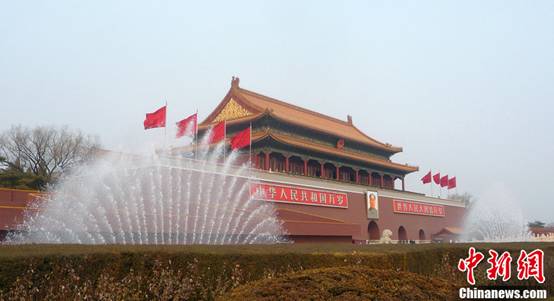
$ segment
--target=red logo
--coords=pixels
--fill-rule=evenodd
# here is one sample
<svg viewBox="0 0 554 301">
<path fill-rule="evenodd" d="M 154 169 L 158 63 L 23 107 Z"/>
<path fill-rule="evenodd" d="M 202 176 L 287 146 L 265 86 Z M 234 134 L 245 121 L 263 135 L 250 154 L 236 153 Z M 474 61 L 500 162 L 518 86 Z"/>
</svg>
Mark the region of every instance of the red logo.
<svg viewBox="0 0 554 301">
<path fill-rule="evenodd" d="M 475 285 L 474 270 L 478 264 L 483 260 L 485 256 L 480 252 L 476 251 L 474 247 L 470 247 L 468 254 L 469 256 L 465 259 L 460 259 L 460 260 L 458 264 L 458 269 L 463 272 L 467 272 L 467 280 L 471 285 Z"/>
<path fill-rule="evenodd" d="M 536 249 L 528 254 L 525 250 L 521 250 L 520 255 L 517 262 L 517 268 L 518 272 L 517 276 L 519 280 L 530 279 L 528 278 L 533 277 L 540 283 L 544 283 L 545 279 L 543 267 L 544 256 L 544 252 L 540 249 Z"/>
<path fill-rule="evenodd" d="M 491 266 L 487 271 L 487 275 L 488 279 L 492 280 L 496 280 L 498 276 L 502 276 L 502 281 L 508 281 L 511 277 L 511 264 L 512 258 L 510 254 L 506 251 L 499 257 L 497 252 L 494 250 L 489 250 L 490 257 L 487 261 Z"/>
<path fill-rule="evenodd" d="M 536 249 L 528 253 L 524 250 L 520 250 L 520 255 L 517 261 L 517 276 L 519 280 L 526 280 L 532 277 L 539 283 L 544 283 L 545 279 L 543 266 L 544 262 L 544 253 L 541 249 Z M 487 261 L 491 266 L 486 270 L 487 278 L 490 280 L 495 280 L 501 276 L 503 281 L 508 281 L 511 277 L 511 267 L 512 257 L 508 251 L 503 252 L 499 257 L 499 253 L 491 249 L 488 252 L 490 256 Z M 476 251 L 474 247 L 470 247 L 467 258 L 459 260 L 458 267 L 459 271 L 467 273 L 467 282 L 473 286 L 475 283 L 474 270 L 485 257 L 481 252 Z"/>
</svg>

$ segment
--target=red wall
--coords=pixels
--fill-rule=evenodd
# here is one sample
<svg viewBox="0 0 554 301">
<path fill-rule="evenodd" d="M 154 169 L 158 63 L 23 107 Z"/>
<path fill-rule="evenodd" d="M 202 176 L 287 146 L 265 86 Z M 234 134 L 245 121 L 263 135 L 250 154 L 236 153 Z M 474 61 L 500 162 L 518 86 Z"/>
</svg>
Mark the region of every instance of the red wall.
<svg viewBox="0 0 554 301">
<path fill-rule="evenodd" d="M 365 194 L 348 192 L 349 204 L 348 208 L 339 208 L 280 203 L 274 203 L 279 217 L 284 221 L 285 229 L 293 236 L 297 236 L 300 241 L 307 241 L 309 237 L 320 238 L 326 237 L 336 241 L 345 241 L 351 238 L 357 240 L 369 240 L 368 225 L 370 221 L 367 217 Z M 409 240 L 419 240 L 419 229 L 424 229 L 427 241 L 444 227 L 460 227 L 462 222 L 465 209 L 461 207 L 448 206 L 444 205 L 446 217 L 439 217 L 405 214 L 394 213 L 392 207 L 392 199 L 387 197 L 379 196 L 379 219 L 374 221 L 378 224 L 380 235 L 385 228 L 393 232 L 392 239 L 398 239 L 398 228 L 402 226 L 406 229 Z M 10 230 L 15 229 L 16 225 L 21 222 L 24 209 L 32 199 L 36 197 L 36 192 L 0 189 L 0 230 Z M 323 181 L 321 185 L 326 185 Z"/>
<path fill-rule="evenodd" d="M 22 223 L 25 210 L 34 199 L 41 195 L 36 191 L 32 191 L 0 188 L 0 230 L 15 230 L 18 225 Z"/>
<path fill-rule="evenodd" d="M 333 225 L 327 225 L 335 221 L 337 224 L 336 228 L 345 228 L 339 226 L 340 222 L 350 225 L 357 225 L 358 231 L 350 231 L 354 240 L 369 240 L 368 226 L 370 221 L 367 217 L 365 195 L 361 193 L 348 193 L 349 205 L 347 209 L 283 203 L 274 203 L 276 209 L 279 213 L 280 217 L 285 221 L 285 227 L 291 235 L 295 235 L 295 232 L 301 230 L 303 236 L 310 232 L 317 236 L 340 234 L 338 229 L 336 233 L 330 233 L 329 228 Z M 394 240 L 398 240 L 398 230 L 401 225 L 406 229 L 408 240 L 419 240 L 419 230 L 423 229 L 426 236 L 426 240 L 431 240 L 431 235 L 438 232 L 445 227 L 460 227 L 462 222 L 465 209 L 461 207 L 448 206 L 444 205 L 445 209 L 445 216 L 441 217 L 394 213 L 392 206 L 392 198 L 379 196 L 379 219 L 374 221 L 378 224 L 380 234 L 386 229 L 391 230 L 393 234 L 391 238 Z M 286 220 L 293 220 L 297 221 L 301 219 L 307 222 L 300 227 L 296 225 L 287 226 Z"/>
</svg>

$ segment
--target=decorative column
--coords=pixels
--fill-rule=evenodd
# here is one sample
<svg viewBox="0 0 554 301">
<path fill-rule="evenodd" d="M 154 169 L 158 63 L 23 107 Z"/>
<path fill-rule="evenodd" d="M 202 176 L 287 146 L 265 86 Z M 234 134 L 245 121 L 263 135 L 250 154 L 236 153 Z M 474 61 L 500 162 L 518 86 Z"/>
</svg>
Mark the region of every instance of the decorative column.
<svg viewBox="0 0 554 301">
<path fill-rule="evenodd" d="M 304 162 L 304 176 L 308 176 L 308 159 L 305 159 Z"/>
<path fill-rule="evenodd" d="M 285 158 L 285 171 L 287 174 L 290 170 L 289 165 L 289 158 L 287 155 Z"/>
<path fill-rule="evenodd" d="M 270 166 L 270 161 L 269 163 L 270 157 L 270 156 L 269 152 L 266 152 L 265 155 L 265 170 L 268 170 L 269 172 Z"/>
</svg>

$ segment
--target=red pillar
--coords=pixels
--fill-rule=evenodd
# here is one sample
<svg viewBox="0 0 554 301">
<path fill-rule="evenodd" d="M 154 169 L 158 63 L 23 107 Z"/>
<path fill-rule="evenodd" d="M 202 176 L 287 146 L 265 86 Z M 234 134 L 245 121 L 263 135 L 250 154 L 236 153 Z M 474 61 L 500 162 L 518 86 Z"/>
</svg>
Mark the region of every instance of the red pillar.
<svg viewBox="0 0 554 301">
<path fill-rule="evenodd" d="M 382 175 L 380 175 L 380 188 L 383 188 L 384 186 L 384 176 Z"/>
<path fill-rule="evenodd" d="M 402 191 L 405 191 L 405 182 L 404 177 L 401 178 L 402 182 Z"/>
<path fill-rule="evenodd" d="M 324 175 L 325 170 L 324 167 L 324 163 L 321 163 L 321 169 L 320 176 L 321 178 L 325 178 L 325 173 Z"/>
<path fill-rule="evenodd" d="M 360 170 L 356 170 L 356 183 L 359 184 L 360 184 L 359 171 Z"/>
<path fill-rule="evenodd" d="M 270 164 L 269 159 L 270 161 L 270 157 L 269 152 L 265 154 L 265 170 L 269 170 Z"/>
<path fill-rule="evenodd" d="M 285 172 L 288 173 L 290 169 L 289 168 L 289 157 L 285 157 Z"/>
<path fill-rule="evenodd" d="M 259 169 L 259 158 L 258 160 L 259 154 L 255 154 L 254 159 L 254 167 L 257 169 Z"/>
<path fill-rule="evenodd" d="M 308 159 L 304 160 L 304 176 L 307 176 L 308 174 L 308 160 L 306 160 Z"/>
<path fill-rule="evenodd" d="M 336 180 L 340 180 L 340 178 L 339 169 L 340 169 L 338 165 L 336 168 Z"/>
<path fill-rule="evenodd" d="M 369 186 L 372 186 L 373 185 L 372 176 L 372 172 L 368 171 L 369 176 L 368 177 L 368 182 Z"/>
</svg>

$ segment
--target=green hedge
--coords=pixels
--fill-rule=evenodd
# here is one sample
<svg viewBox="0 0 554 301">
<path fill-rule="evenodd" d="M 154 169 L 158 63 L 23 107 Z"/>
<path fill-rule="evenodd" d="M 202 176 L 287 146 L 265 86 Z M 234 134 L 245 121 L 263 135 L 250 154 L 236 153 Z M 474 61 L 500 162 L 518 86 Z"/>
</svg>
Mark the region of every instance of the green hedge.
<svg viewBox="0 0 554 301">
<path fill-rule="evenodd" d="M 154 297 L 166 299 L 211 300 L 228 292 L 232 289 L 252 281 L 276 277 L 289 273 L 318 268 L 349 266 L 362 266 L 377 269 L 388 269 L 413 272 L 424 275 L 438 277 L 463 285 L 465 275 L 457 271 L 456 266 L 459 259 L 467 256 L 467 245 L 389 245 L 367 246 L 333 245 L 226 246 L 94 246 L 36 245 L 32 246 L 0 246 L 0 299 L 40 299 L 59 300 L 92 298 L 93 299 L 107 299 L 145 300 Z M 477 246 L 484 252 L 491 247 L 498 251 L 511 250 L 515 257 L 521 248 L 529 250 L 539 247 L 546 252 L 545 266 L 547 281 L 546 286 L 553 295 L 554 263 L 554 244 L 493 244 Z M 487 264 L 483 261 L 477 274 L 479 281 L 485 281 L 482 276 Z M 512 281 L 516 286 L 522 283 Z"/>
</svg>

